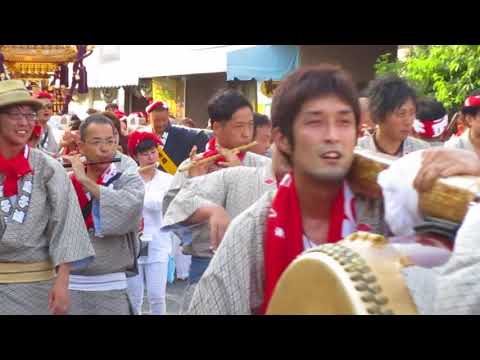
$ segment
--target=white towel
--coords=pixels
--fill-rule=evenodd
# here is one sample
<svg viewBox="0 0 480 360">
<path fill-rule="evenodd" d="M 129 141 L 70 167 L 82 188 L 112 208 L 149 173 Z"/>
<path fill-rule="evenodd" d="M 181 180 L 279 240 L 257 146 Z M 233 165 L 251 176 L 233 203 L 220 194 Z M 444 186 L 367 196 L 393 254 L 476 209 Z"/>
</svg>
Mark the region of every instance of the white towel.
<svg viewBox="0 0 480 360">
<path fill-rule="evenodd" d="M 390 167 L 379 174 L 377 181 L 382 188 L 384 200 L 385 214 L 385 219 L 394 235 L 401 236 L 407 236 L 415 234 L 414 227 L 423 222 L 418 209 L 418 195 L 413 186 L 413 182 L 420 168 L 421 164 L 423 150 L 419 150 L 408 154 L 394 162 Z"/>
</svg>

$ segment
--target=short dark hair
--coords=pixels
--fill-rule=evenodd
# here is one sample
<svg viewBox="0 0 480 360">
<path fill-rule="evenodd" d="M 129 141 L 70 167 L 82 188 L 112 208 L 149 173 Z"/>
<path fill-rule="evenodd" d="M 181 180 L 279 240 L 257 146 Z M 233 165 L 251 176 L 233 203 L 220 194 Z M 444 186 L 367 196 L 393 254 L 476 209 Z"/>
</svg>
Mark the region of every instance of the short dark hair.
<svg viewBox="0 0 480 360">
<path fill-rule="evenodd" d="M 308 101 L 322 96 L 333 95 L 337 96 L 351 106 L 354 113 L 356 124 L 358 125 L 360 121 L 360 110 L 357 89 L 349 74 L 340 67 L 328 64 L 321 64 L 316 66 L 309 66 L 298 69 L 281 82 L 279 86 L 275 91 L 272 102 L 271 116 L 273 127 L 278 128 L 282 134 L 286 136 L 292 146 L 294 145 L 293 138 L 293 123 L 303 104 Z"/>
<path fill-rule="evenodd" d="M 444 117 L 448 113 L 442 103 L 433 98 L 428 97 L 424 97 L 417 100 L 417 120 L 436 120 Z"/>
<path fill-rule="evenodd" d="M 106 111 L 101 114 L 103 115 L 110 119 L 115 128 L 117 133 L 120 134 L 121 134 L 121 126 L 120 122 L 114 113 L 109 111 Z"/>
<path fill-rule="evenodd" d="M 416 104 L 416 98 L 417 98 L 415 89 L 409 85 L 407 81 L 395 75 L 390 75 L 384 77 L 378 78 L 372 81 L 369 85 L 368 91 L 369 103 L 369 108 L 372 119 L 375 123 L 379 123 L 383 121 L 390 112 L 392 112 L 403 105 L 404 103 L 410 99 Z"/>
<path fill-rule="evenodd" d="M 194 128 L 196 127 L 195 122 L 194 123 L 193 119 L 189 118 L 183 118 L 185 119 L 181 120 L 181 125 L 186 126 L 190 126 L 188 127 Z"/>
<path fill-rule="evenodd" d="M 115 128 L 112 122 L 109 118 L 104 115 L 100 114 L 93 114 L 86 118 L 82 123 L 79 128 L 80 136 L 81 141 L 85 141 L 87 129 L 92 124 L 103 124 L 112 126 L 112 130 L 115 134 Z"/>
<path fill-rule="evenodd" d="M 110 103 L 105 106 L 105 111 L 108 111 L 108 109 L 118 109 L 119 107 L 118 105 L 113 103 Z"/>
<path fill-rule="evenodd" d="M 465 115 L 469 115 L 475 117 L 476 117 L 479 112 L 480 112 L 480 107 L 470 106 L 463 106 L 461 110 L 462 115 L 467 116 Z M 480 95 L 480 89 L 476 89 L 469 93 L 468 97 L 472 96 L 476 96 Z"/>
<path fill-rule="evenodd" d="M 253 115 L 254 117 L 254 125 L 253 138 L 255 138 L 257 132 L 257 128 L 266 126 L 270 126 L 273 124 L 272 123 L 268 116 L 256 112 L 255 111 Z"/>
<path fill-rule="evenodd" d="M 359 97 L 362 98 L 368 98 L 369 88 L 370 85 L 368 84 L 367 86 L 360 91 L 359 92 Z"/>
<path fill-rule="evenodd" d="M 235 112 L 242 108 L 247 107 L 253 111 L 253 107 L 245 96 L 236 90 L 230 89 L 222 89 L 213 95 L 213 97 L 209 100 L 208 105 L 208 113 L 212 124 L 217 121 L 226 122 L 230 120 Z"/>
<path fill-rule="evenodd" d="M 81 122 L 80 117 L 79 119 L 77 115 L 72 115 L 71 119 L 70 120 L 70 130 L 75 131 L 75 130 L 79 130 L 80 124 L 81 126 Z"/>
<path fill-rule="evenodd" d="M 149 139 L 144 139 L 146 140 L 143 140 L 136 146 L 134 151 L 135 153 L 135 155 L 155 148 L 156 150 L 157 146 L 153 140 Z"/>
<path fill-rule="evenodd" d="M 254 113 L 254 124 L 255 128 L 257 127 L 268 126 L 266 125 L 270 126 L 272 125 L 271 121 L 267 115 L 262 114 L 255 112 Z"/>
<path fill-rule="evenodd" d="M 93 108 L 89 108 L 86 112 L 88 115 L 93 115 L 91 114 L 99 113 L 99 111 Z"/>
</svg>

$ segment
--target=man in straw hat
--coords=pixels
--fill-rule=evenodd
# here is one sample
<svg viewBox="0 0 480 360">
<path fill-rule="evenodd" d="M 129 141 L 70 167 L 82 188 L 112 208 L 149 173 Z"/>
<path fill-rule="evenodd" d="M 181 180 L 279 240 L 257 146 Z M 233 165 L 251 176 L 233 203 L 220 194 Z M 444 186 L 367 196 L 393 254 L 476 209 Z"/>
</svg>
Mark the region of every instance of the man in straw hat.
<svg viewBox="0 0 480 360">
<path fill-rule="evenodd" d="M 0 243 L 0 314 L 63 314 L 67 312 L 70 303 L 68 287 L 70 271 L 85 265 L 93 259 L 94 251 L 86 230 L 71 181 L 59 163 L 39 150 L 30 148 L 27 144 L 31 136 L 37 117 L 37 112 L 44 104 L 30 96 L 22 81 L 18 80 L 0 81 L 0 216 L 5 224 Z"/>
</svg>

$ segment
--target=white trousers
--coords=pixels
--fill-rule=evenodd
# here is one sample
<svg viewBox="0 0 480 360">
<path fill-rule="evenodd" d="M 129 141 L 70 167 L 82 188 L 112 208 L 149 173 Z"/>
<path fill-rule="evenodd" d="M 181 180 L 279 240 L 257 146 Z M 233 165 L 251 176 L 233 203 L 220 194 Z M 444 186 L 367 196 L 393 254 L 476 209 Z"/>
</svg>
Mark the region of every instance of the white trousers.
<svg viewBox="0 0 480 360">
<path fill-rule="evenodd" d="M 154 262 L 156 263 L 142 264 L 138 264 L 139 272 L 138 276 L 127 278 L 128 285 L 127 292 L 136 315 L 140 315 L 142 311 L 143 300 L 144 298 L 145 284 L 147 291 L 147 296 L 149 301 L 151 313 L 153 315 L 166 315 L 166 292 L 168 265 L 168 262 Z"/>
<path fill-rule="evenodd" d="M 189 255 L 184 255 L 182 252 L 182 248 L 179 244 L 175 244 L 176 246 L 175 258 L 176 278 L 186 280 L 189 276 L 189 272 L 191 261 L 191 256 Z"/>
</svg>

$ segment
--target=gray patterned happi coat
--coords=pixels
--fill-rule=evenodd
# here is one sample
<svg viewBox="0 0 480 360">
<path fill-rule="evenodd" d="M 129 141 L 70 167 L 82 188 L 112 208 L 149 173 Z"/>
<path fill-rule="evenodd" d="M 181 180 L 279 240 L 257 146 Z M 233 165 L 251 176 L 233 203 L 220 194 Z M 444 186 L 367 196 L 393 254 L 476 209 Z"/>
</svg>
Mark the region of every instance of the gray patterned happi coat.
<svg viewBox="0 0 480 360">
<path fill-rule="evenodd" d="M 480 203 L 470 207 L 470 208 L 456 236 L 453 254 L 446 264 L 432 269 L 427 269 L 416 266 L 404 269 L 403 272 L 410 291 L 420 313 L 427 314 L 480 315 L 480 239 Z"/>
<path fill-rule="evenodd" d="M 264 269 L 264 244 L 265 222 L 274 195 L 273 191 L 267 193 L 256 203 L 233 220 L 228 229 L 221 244 L 195 290 L 188 313 L 195 315 L 244 315 L 255 314 L 259 309 L 263 301 Z M 408 267 L 402 270 L 407 286 L 420 314 L 480 314 L 480 294 L 479 290 L 480 258 L 479 250 L 480 234 L 479 208 L 476 213 L 468 232 L 461 229 L 457 235 L 454 253 L 445 265 L 430 269 L 417 266 Z"/>
<path fill-rule="evenodd" d="M 391 234 L 388 225 L 384 219 L 384 206 L 383 199 L 369 199 L 359 196 L 359 198 L 363 200 L 362 209 L 362 213 L 374 221 L 372 231 L 380 234 L 387 235 Z M 409 153 L 419 150 L 429 148 L 430 144 L 424 141 L 409 136 L 404 140 L 401 157 Z M 357 148 L 370 150 L 375 152 L 379 152 L 373 139 L 373 135 L 368 134 L 358 140 Z"/>
<path fill-rule="evenodd" d="M 268 191 L 254 204 L 235 218 L 231 223 L 218 249 L 209 266 L 196 287 L 189 309 L 189 314 L 247 315 L 256 313 L 259 309 L 263 300 L 264 270 L 264 246 L 265 224 L 266 218 L 276 191 Z M 366 224 L 379 223 L 378 219 L 376 220 L 363 214 L 364 204 L 362 200 L 357 199 L 356 206 L 357 222 Z"/>
<path fill-rule="evenodd" d="M 137 171 L 137 165 L 132 159 L 118 152 L 117 157 L 121 157 L 121 162 L 116 164 L 117 170 L 123 174 L 112 183 L 113 187 L 101 186 L 99 204 L 102 237 L 90 233 L 91 241 L 95 250 L 96 256 L 94 261 L 86 267 L 78 271 L 72 272 L 72 274 L 85 276 L 124 272 L 129 275 L 136 272 L 137 259 L 139 252 L 139 246 L 137 235 L 142 214 L 144 195 L 144 184 Z M 111 314 L 128 314 L 130 310 L 126 290 L 96 291 L 83 291 L 71 290 L 72 301 L 70 314 L 90 314 L 94 315 Z"/>
<path fill-rule="evenodd" d="M 94 252 L 80 210 L 77 198 L 71 182 L 64 169 L 56 160 L 36 149 L 31 149 L 28 158 L 33 174 L 26 175 L 19 182 L 19 189 L 16 203 L 12 204 L 0 190 L 0 212 L 6 227 L 0 241 L 0 262 L 20 262 L 25 263 L 38 262 L 50 260 L 54 266 L 64 263 L 70 263 L 73 269 L 87 265 L 89 261 L 93 260 Z M 48 307 L 48 292 L 52 286 L 52 280 L 32 283 L 16 284 L 0 284 L 0 314 L 49 314 Z M 0 184 L 3 184 L 4 177 L 0 174 Z"/>
<path fill-rule="evenodd" d="M 444 147 L 449 148 L 455 148 L 467 150 L 471 151 L 475 151 L 475 148 L 470 139 L 470 129 L 467 129 L 462 135 L 458 137 L 456 136 L 452 136 L 448 141 L 444 143 Z"/>
<path fill-rule="evenodd" d="M 276 189 L 276 180 L 272 173 L 271 164 L 259 168 L 240 166 L 217 171 L 201 177 L 196 177 L 187 181 L 184 186 L 173 200 L 170 205 L 165 215 L 164 222 L 165 226 L 180 224 L 188 219 L 199 208 L 213 204 L 221 206 L 227 211 L 231 219 L 235 217 L 255 202 L 267 191 Z M 194 247 L 195 253 L 208 253 L 209 249 L 209 238 L 202 242 L 195 242 Z"/>
<path fill-rule="evenodd" d="M 412 152 L 423 149 L 426 149 L 430 147 L 430 144 L 422 140 L 414 138 L 415 137 L 408 136 L 405 140 L 403 144 L 402 152 L 401 156 L 404 156 Z M 358 140 L 357 147 L 361 149 L 367 149 L 376 152 L 380 152 L 377 148 L 373 139 L 373 135 L 368 134 Z"/>
<path fill-rule="evenodd" d="M 185 201 L 188 201 L 188 206 L 193 205 L 190 201 L 198 202 L 195 206 L 200 206 L 200 197 L 196 197 L 188 200 L 184 193 L 179 200 L 174 205 L 174 209 L 170 210 L 169 207 L 173 200 L 184 186 L 188 183 L 189 178 L 186 172 L 181 173 L 177 172 L 167 193 L 164 198 L 163 207 L 164 218 L 165 224 L 174 224 L 186 220 L 187 210 Z M 194 256 L 210 258 L 212 254 L 209 248 L 209 229 L 208 224 L 199 224 L 201 225 L 185 228 L 173 228 L 174 233 L 185 242 L 185 237 L 191 238 L 191 246 L 184 246 L 184 252 Z M 247 167 L 262 168 L 271 168 L 271 160 L 266 157 L 249 152 L 247 152 L 243 161 L 243 165 Z M 206 191 L 205 195 L 210 194 L 212 190 L 222 191 L 222 189 L 215 189 L 211 188 L 210 182 L 212 178 L 206 176 L 195 177 L 194 187 L 197 190 L 201 187 L 205 187 Z M 239 192 L 236 196 L 240 201 L 237 206 L 231 200 L 225 199 L 228 203 L 229 208 L 228 212 L 232 214 L 238 211 L 244 209 L 243 204 L 253 199 L 239 199 L 241 196 Z M 231 180 L 231 175 L 237 172 L 227 172 L 226 178 L 214 177 L 215 181 Z M 251 185 L 247 178 L 240 184 Z M 249 191 L 248 187 L 241 190 L 245 193 Z M 253 193 L 245 196 L 261 196 Z M 183 164 L 186 164 L 191 160 L 187 159 Z M 236 182 L 240 180 L 239 185 L 242 179 L 237 179 Z M 180 211 L 178 215 L 175 212 Z"/>
</svg>

